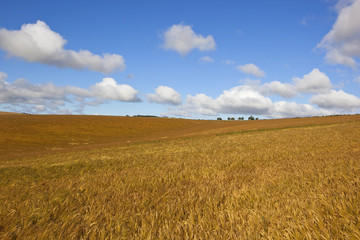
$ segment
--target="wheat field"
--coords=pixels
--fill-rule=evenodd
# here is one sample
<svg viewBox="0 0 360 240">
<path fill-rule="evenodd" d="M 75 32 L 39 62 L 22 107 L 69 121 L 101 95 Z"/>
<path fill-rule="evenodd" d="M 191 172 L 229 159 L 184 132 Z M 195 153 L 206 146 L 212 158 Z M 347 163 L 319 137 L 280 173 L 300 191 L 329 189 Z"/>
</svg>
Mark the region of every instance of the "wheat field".
<svg viewBox="0 0 360 240">
<path fill-rule="evenodd" d="M 180 133 L 173 138 L 166 136 L 167 129 L 152 138 L 143 138 L 126 144 L 96 145 L 63 152 L 58 151 L 33 155 L 8 155 L 0 161 L 0 239 L 7 239 L 360 239 L 360 116 L 356 115 L 333 118 L 289 119 L 285 125 L 279 120 L 271 120 L 271 127 L 266 127 L 267 121 L 247 121 L 243 123 L 223 123 L 217 132 L 211 124 L 195 134 L 190 126 L 179 125 Z M 28 144 L 29 151 L 37 148 Z M 59 140 L 63 149 L 64 144 Z M 19 149 L 26 148 L 19 145 Z"/>
</svg>

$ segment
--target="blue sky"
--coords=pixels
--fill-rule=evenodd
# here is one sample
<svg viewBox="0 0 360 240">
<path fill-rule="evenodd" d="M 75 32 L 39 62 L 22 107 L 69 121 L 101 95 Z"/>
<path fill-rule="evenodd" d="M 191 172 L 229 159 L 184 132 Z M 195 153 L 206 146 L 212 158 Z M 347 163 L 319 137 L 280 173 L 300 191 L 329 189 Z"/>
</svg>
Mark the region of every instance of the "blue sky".
<svg viewBox="0 0 360 240">
<path fill-rule="evenodd" d="M 360 0 L 339 0 L 211 1 L 62 1 L 55 2 L 43 1 L 14 1 L 1 2 L 0 13 L 0 111 L 61 114 L 146 115 L 212 119 L 253 115 L 262 118 L 298 117 L 337 114 L 352 114 L 360 112 L 360 75 L 359 71 L 360 37 Z"/>
</svg>

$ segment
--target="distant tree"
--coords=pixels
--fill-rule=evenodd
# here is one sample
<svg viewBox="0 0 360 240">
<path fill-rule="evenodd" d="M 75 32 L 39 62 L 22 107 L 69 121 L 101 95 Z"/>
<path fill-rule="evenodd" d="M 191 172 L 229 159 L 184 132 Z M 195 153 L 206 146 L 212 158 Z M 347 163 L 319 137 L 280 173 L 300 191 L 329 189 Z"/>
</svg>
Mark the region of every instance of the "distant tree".
<svg viewBox="0 0 360 240">
<path fill-rule="evenodd" d="M 244 117 L 238 117 L 238 120 L 244 120 Z"/>
<path fill-rule="evenodd" d="M 228 117 L 228 120 L 231 120 L 231 117 Z"/>
<path fill-rule="evenodd" d="M 258 116 L 255 120 L 259 120 Z"/>
<path fill-rule="evenodd" d="M 255 120 L 255 119 L 252 115 L 248 117 L 248 120 Z"/>
<path fill-rule="evenodd" d="M 220 117 L 218 117 L 217 120 L 222 120 L 222 118 Z"/>
</svg>

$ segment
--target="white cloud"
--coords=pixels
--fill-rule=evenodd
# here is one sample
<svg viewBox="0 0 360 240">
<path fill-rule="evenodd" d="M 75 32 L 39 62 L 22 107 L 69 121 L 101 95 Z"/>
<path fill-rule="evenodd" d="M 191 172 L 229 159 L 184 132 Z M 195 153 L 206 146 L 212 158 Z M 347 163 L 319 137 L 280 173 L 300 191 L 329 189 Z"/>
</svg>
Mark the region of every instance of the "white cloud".
<svg viewBox="0 0 360 240">
<path fill-rule="evenodd" d="M 79 110 L 85 105 L 96 105 L 110 100 L 128 102 L 138 102 L 142 100 L 137 95 L 138 92 L 129 85 L 121 84 L 117 84 L 115 80 L 111 78 L 105 78 L 100 82 L 93 85 L 88 89 L 85 89 L 72 86 L 63 87 L 54 85 L 53 83 L 39 84 L 33 84 L 25 79 L 17 79 L 12 83 L 5 81 L 6 77 L 6 74 L 0 72 L 0 104 L 8 104 L 33 112 L 42 112 L 69 113 L 68 109 L 64 108 L 65 104 L 72 104 L 77 105 Z"/>
<path fill-rule="evenodd" d="M 229 114 L 234 114 L 238 113 L 247 114 L 266 114 L 272 103 L 270 99 L 262 95 L 249 86 L 238 86 L 228 90 L 224 90 L 222 94 L 218 97 L 214 99 L 204 94 L 197 94 L 194 96 L 188 95 L 186 100 L 186 104 L 180 108 L 180 112 L 192 114 L 212 115 L 216 115 L 220 113 Z"/>
<path fill-rule="evenodd" d="M 183 56 L 187 55 L 191 50 L 196 49 L 203 51 L 210 50 L 214 50 L 216 47 L 215 41 L 211 35 L 204 37 L 195 33 L 190 26 L 181 24 L 176 25 L 172 25 L 164 34 L 164 42 L 163 47 L 167 50 L 172 50 L 176 51 Z"/>
<path fill-rule="evenodd" d="M 171 87 L 165 86 L 159 86 L 159 87 L 155 89 L 155 94 L 149 94 L 148 93 L 147 98 L 149 102 L 160 103 L 166 104 L 177 105 L 181 104 L 181 95 L 173 89 Z"/>
<path fill-rule="evenodd" d="M 81 99 L 88 97 L 92 97 L 93 95 L 90 90 L 77 87 L 73 86 L 66 86 L 65 88 L 65 92 L 69 94 L 73 95 Z"/>
<path fill-rule="evenodd" d="M 203 56 L 205 57 L 202 57 L 198 60 L 201 62 L 214 62 L 214 58 L 213 60 L 212 58 L 208 56 Z"/>
<path fill-rule="evenodd" d="M 338 1 L 335 6 L 336 7 L 334 7 L 337 12 L 339 12 L 345 7 L 352 4 L 354 0 L 338 0 Z"/>
<path fill-rule="evenodd" d="M 360 6 L 360 2 L 359 0 L 355 0 L 351 2 L 349 2 L 349 5 L 342 7 L 342 8 L 339 13 L 338 17 L 331 31 L 336 41 L 350 39 L 355 36 L 358 37 L 359 32 L 360 28 L 360 18 L 359 14 Z"/>
<path fill-rule="evenodd" d="M 306 74 L 301 78 L 296 77 L 292 79 L 293 83 L 284 83 L 277 81 L 268 82 L 261 85 L 259 80 L 257 81 L 247 79 L 245 82 L 245 86 L 250 86 L 257 91 L 262 94 L 266 96 L 278 95 L 284 98 L 291 98 L 301 93 L 318 93 L 329 92 L 332 87 L 329 77 L 318 69 L 314 68 L 310 73 Z"/>
<path fill-rule="evenodd" d="M 329 115 L 341 112 L 345 113 L 350 110 L 354 110 L 358 105 L 358 98 L 352 95 L 345 94 L 341 91 L 338 92 L 331 90 L 332 86 L 330 80 L 326 74 L 316 68 L 301 78 L 294 78 L 292 83 L 282 83 L 278 81 L 269 82 L 261 85 L 259 81 L 254 81 L 248 80 L 242 85 L 232 88 L 228 90 L 224 90 L 222 94 L 215 98 L 202 94 L 197 94 L 194 96 L 188 95 L 185 104 L 175 109 L 170 110 L 170 114 L 188 117 L 202 115 L 215 116 L 219 114 L 245 114 L 260 115 L 271 118 L 300 117 Z M 309 104 L 299 104 L 295 102 L 281 101 L 274 102 L 266 96 L 275 95 L 279 95 L 285 98 L 291 98 L 301 93 L 319 94 L 311 98 L 310 103 L 318 105 L 316 106 Z"/>
<path fill-rule="evenodd" d="M 190 117 L 202 115 L 211 116 L 215 116 L 219 114 L 236 114 L 261 115 L 265 117 L 272 118 L 304 117 L 313 116 L 329 115 L 334 113 L 334 111 L 318 108 L 316 108 L 309 104 L 300 104 L 293 102 L 282 101 L 274 102 L 271 99 L 264 96 L 251 86 L 238 86 L 228 90 L 224 90 L 222 94 L 215 99 L 204 94 L 197 94 L 194 96 L 188 95 L 185 104 L 175 109 L 172 109 L 169 113 L 174 115 Z"/>
<path fill-rule="evenodd" d="M 264 71 L 259 68 L 259 67 L 252 63 L 248 63 L 250 64 L 241 65 L 237 66 L 237 69 L 247 74 L 249 74 L 258 77 L 264 77 L 265 75 Z"/>
<path fill-rule="evenodd" d="M 309 104 L 298 104 L 294 102 L 278 101 L 280 102 L 275 102 L 269 112 L 266 116 L 270 118 L 283 118 L 298 117 L 302 117 L 319 116 L 328 115 L 332 114 L 332 112 L 322 109 L 317 109 L 313 106 Z"/>
<path fill-rule="evenodd" d="M 44 22 L 39 20 L 34 24 L 23 24 L 20 30 L 14 30 L 0 29 L 0 48 L 6 51 L 9 56 L 14 56 L 19 57 L 29 62 L 38 62 L 59 67 L 67 67 L 77 69 L 87 69 L 104 73 L 109 73 L 115 71 L 121 71 L 126 68 L 124 59 L 121 55 L 104 53 L 102 57 L 85 50 L 76 51 L 64 49 L 66 41 L 61 35 L 51 30 L 49 26 Z"/>
<path fill-rule="evenodd" d="M 189 116 L 193 114 L 210 115 L 217 115 L 217 110 L 215 104 L 215 100 L 208 96 L 204 94 L 196 94 L 195 96 L 187 95 L 186 103 L 185 106 L 181 107 L 180 110 L 182 112 Z"/>
<path fill-rule="evenodd" d="M 75 96 L 79 99 L 90 98 L 96 99 L 96 104 L 100 103 L 104 101 L 112 100 L 126 102 L 138 102 L 142 100 L 137 97 L 138 91 L 126 84 L 119 84 L 112 78 L 103 78 L 101 81 L 93 85 L 88 89 L 79 88 L 74 86 L 66 86 L 64 89 L 66 93 Z"/>
<path fill-rule="evenodd" d="M 126 79 L 133 79 L 134 77 L 134 75 L 130 73 L 130 75 L 129 73 L 126 77 Z"/>
<path fill-rule="evenodd" d="M 24 79 L 19 79 L 15 81 L 11 84 L 7 82 L 4 79 L 0 81 L 0 103 L 20 103 L 41 104 L 45 101 L 49 100 L 52 101 L 57 101 L 62 103 L 66 100 L 65 96 L 65 92 L 63 88 L 54 86 L 56 85 L 50 83 L 35 85 L 31 84 L 28 80 Z"/>
<path fill-rule="evenodd" d="M 351 94 L 346 93 L 342 90 L 337 91 L 335 90 L 330 91 L 332 92 L 320 94 L 313 96 L 310 100 L 310 102 L 317 105 L 322 108 L 329 109 L 337 109 L 345 111 L 353 111 L 360 108 L 360 98 L 357 97 Z"/>
<path fill-rule="evenodd" d="M 8 76 L 6 73 L 2 72 L 0 72 L 0 83 L 1 81 L 5 81 L 5 80 Z"/>
<path fill-rule="evenodd" d="M 90 93 L 91 91 L 90 97 L 94 97 L 100 100 L 112 100 L 128 102 L 138 102 L 141 100 L 137 97 L 138 91 L 131 87 L 131 86 L 124 84 L 117 84 L 117 82 L 112 78 L 102 78 L 104 79 L 100 82 L 95 84 L 90 87 Z"/>
<path fill-rule="evenodd" d="M 227 59 L 228 60 L 222 60 L 222 63 L 224 63 L 228 65 L 232 65 L 235 64 L 235 61 Z"/>
<path fill-rule="evenodd" d="M 298 94 L 297 93 L 295 86 L 291 84 L 286 83 L 282 83 L 278 81 L 272 81 L 274 82 L 266 83 L 259 88 L 260 92 L 265 95 L 279 95 L 283 97 L 284 98 L 291 98 Z"/>
<path fill-rule="evenodd" d="M 224 90 L 222 94 L 216 99 L 216 107 L 218 112 L 225 113 L 234 113 L 238 112 L 243 113 L 263 114 L 266 113 L 271 104 L 271 100 L 269 98 L 265 97 L 250 87 L 246 86 L 238 86 L 228 90 Z"/>
<path fill-rule="evenodd" d="M 329 33 L 326 34 L 322 40 L 318 45 L 318 47 L 326 49 L 326 59 L 331 63 L 344 65 L 356 69 L 358 64 L 355 59 L 360 57 L 360 0 L 346 1 L 348 0 L 343 0 L 338 2 L 336 9 L 340 12 L 335 23 Z"/>
<path fill-rule="evenodd" d="M 46 107 L 43 105 L 35 105 L 34 108 L 37 112 L 42 112 L 46 111 Z"/>
<path fill-rule="evenodd" d="M 214 116 L 220 114 L 249 114 L 265 116 L 271 118 L 300 117 L 326 115 L 337 113 L 339 111 L 330 110 L 322 105 L 317 105 L 321 108 L 317 108 L 309 104 L 299 104 L 294 102 L 282 101 L 274 102 L 266 96 L 279 95 L 284 98 L 291 98 L 301 93 L 318 94 L 322 93 L 326 94 L 330 92 L 332 85 L 327 75 L 316 68 L 307 74 L 304 74 L 302 78 L 293 78 L 293 83 L 282 83 L 278 81 L 269 82 L 261 85 L 259 80 L 256 81 L 247 79 L 244 84 L 227 90 L 224 90 L 222 94 L 215 98 L 210 97 L 204 94 L 197 94 L 194 96 L 188 95 L 184 105 L 170 111 L 170 114 L 189 117 L 190 116 L 205 115 Z M 345 103 L 344 109 L 348 108 Z"/>
<path fill-rule="evenodd" d="M 319 69 L 315 68 L 309 73 L 304 75 L 303 78 L 294 78 L 293 81 L 295 85 L 296 90 L 301 92 L 308 93 L 314 93 L 329 92 L 332 87 L 332 85 L 328 76 L 324 73 L 319 70 Z"/>
</svg>

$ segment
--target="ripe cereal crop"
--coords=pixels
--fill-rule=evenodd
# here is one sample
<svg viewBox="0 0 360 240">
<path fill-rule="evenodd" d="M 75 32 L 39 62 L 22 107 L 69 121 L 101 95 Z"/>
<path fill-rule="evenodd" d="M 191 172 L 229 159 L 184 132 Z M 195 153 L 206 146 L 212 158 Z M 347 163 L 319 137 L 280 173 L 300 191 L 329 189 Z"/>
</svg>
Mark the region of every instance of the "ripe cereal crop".
<svg viewBox="0 0 360 240">
<path fill-rule="evenodd" d="M 312 118 L 247 121 L 215 121 L 151 118 L 80 116 L 0 115 L 1 130 L 0 187 L 0 239 L 360 239 L 360 115 Z"/>
</svg>

